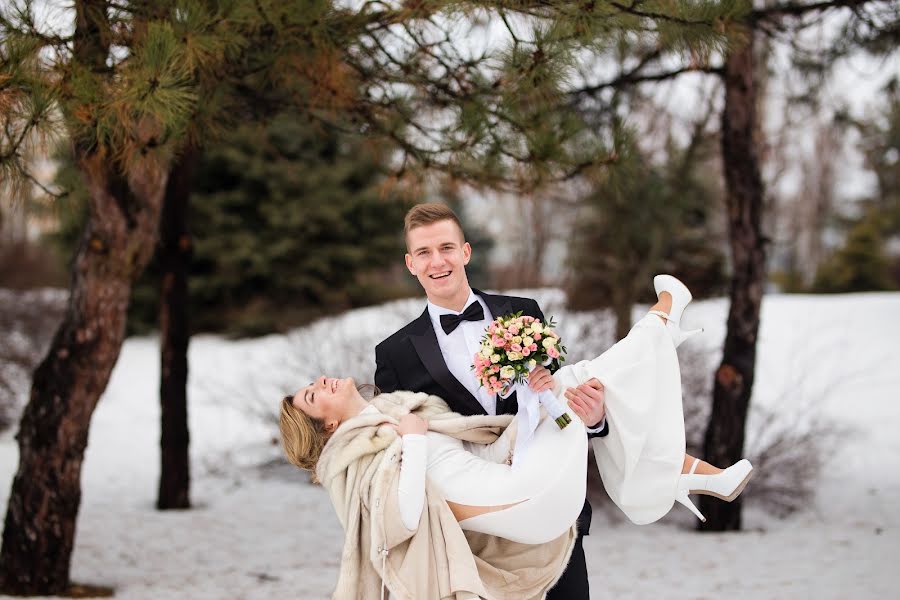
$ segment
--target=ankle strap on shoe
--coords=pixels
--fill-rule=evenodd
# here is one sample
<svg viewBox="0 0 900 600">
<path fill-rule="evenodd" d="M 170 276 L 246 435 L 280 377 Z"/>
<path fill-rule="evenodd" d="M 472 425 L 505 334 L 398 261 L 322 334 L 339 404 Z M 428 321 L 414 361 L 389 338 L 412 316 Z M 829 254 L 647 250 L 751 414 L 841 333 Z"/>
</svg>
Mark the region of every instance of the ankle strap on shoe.
<svg viewBox="0 0 900 600">
<path fill-rule="evenodd" d="M 656 315 L 666 320 L 666 322 L 671 322 L 678 325 L 677 321 L 671 318 L 670 315 L 662 311 L 656 310 L 649 310 L 648 314 Z"/>
</svg>

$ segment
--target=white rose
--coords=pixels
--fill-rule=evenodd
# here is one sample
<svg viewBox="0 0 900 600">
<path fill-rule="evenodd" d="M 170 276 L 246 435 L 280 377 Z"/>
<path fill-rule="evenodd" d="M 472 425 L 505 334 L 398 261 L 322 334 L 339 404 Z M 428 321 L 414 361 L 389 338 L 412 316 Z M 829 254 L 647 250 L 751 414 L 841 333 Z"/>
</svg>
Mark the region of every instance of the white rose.
<svg viewBox="0 0 900 600">
<path fill-rule="evenodd" d="M 498 354 L 492 354 L 490 357 L 491 362 L 494 363 L 498 363 L 500 360 L 500 355 Z"/>
<path fill-rule="evenodd" d="M 519 360 L 523 357 L 521 353 L 513 351 L 507 353 L 507 356 L 509 360 L 514 361 Z"/>
<path fill-rule="evenodd" d="M 517 335 L 518 336 L 514 336 L 512 340 L 511 339 L 512 343 L 517 344 L 521 344 L 522 341 L 522 337 Z"/>
<path fill-rule="evenodd" d="M 547 337 L 542 339 L 542 345 L 544 349 L 547 349 L 556 344 L 556 339 L 552 337 Z"/>
<path fill-rule="evenodd" d="M 506 379 L 512 379 L 515 375 L 515 369 L 511 366 L 507 365 L 500 369 L 500 374 L 501 378 Z"/>
<path fill-rule="evenodd" d="M 493 352 L 493 347 L 489 345 L 484 345 L 482 348 L 480 353 L 482 357 L 486 359 L 490 358 Z"/>
<path fill-rule="evenodd" d="M 533 370 L 536 366 L 537 364 L 536 360 L 532 359 L 531 359 L 526 363 L 529 370 Z"/>
<path fill-rule="evenodd" d="M 531 345 L 534 341 L 532 337 L 528 336 L 527 336 L 522 339 L 522 343 L 523 347 L 527 347 Z"/>
</svg>

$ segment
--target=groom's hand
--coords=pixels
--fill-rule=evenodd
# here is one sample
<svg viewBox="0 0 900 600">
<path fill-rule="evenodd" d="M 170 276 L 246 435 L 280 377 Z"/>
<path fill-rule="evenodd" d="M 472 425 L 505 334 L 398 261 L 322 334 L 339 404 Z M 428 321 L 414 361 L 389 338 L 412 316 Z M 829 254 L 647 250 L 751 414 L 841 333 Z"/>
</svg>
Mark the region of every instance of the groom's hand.
<svg viewBox="0 0 900 600">
<path fill-rule="evenodd" d="M 568 388 L 564 393 L 570 407 L 581 419 L 588 428 L 596 428 L 602 421 L 605 416 L 605 395 L 604 386 L 595 377 L 585 383 L 573 388 Z"/>
<path fill-rule="evenodd" d="M 554 383 L 552 375 L 546 367 L 538 365 L 528 375 L 529 388 L 535 392 L 539 392 L 553 389 Z"/>
</svg>

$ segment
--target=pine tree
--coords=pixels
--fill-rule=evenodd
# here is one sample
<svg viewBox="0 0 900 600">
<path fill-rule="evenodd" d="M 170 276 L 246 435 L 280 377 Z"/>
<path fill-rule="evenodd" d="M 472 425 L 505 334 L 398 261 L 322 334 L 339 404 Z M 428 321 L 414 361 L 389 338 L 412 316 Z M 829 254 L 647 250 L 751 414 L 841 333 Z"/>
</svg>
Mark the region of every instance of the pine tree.
<svg viewBox="0 0 900 600">
<path fill-rule="evenodd" d="M 386 148 L 396 148 L 399 182 L 438 168 L 458 180 L 513 189 L 586 174 L 609 160 L 609 139 L 585 126 L 570 108 L 566 87 L 579 49 L 607 44 L 629 30 L 655 36 L 660 48 L 722 47 L 734 3 L 677 3 L 661 0 L 625 6 L 617 2 L 574 4 L 434 0 L 346 5 L 324 0 L 122 0 L 74 0 L 71 34 L 36 23 L 30 0 L 17 0 L 0 5 L 0 126 L 0 169 L 6 182 L 30 179 L 23 153 L 38 133 L 54 126 L 71 142 L 76 166 L 87 184 L 89 219 L 73 263 L 70 304 L 46 357 L 35 372 L 32 391 L 19 428 L 19 468 L 12 484 L 0 552 L 0 591 L 22 595 L 64 593 L 69 585 L 69 568 L 80 496 L 79 478 L 91 416 L 121 349 L 132 287 L 155 251 L 168 178 L 177 158 L 256 113 L 291 106 L 318 122 L 344 126 Z M 479 56 L 465 52 L 459 27 L 478 23 L 486 10 L 509 26 L 509 44 L 494 45 Z M 512 28 L 509 13 L 517 13 L 528 26 Z"/>
<path fill-rule="evenodd" d="M 573 98 L 585 111 L 617 90 L 673 79 L 687 73 L 707 73 L 720 77 L 723 87 L 720 136 L 731 271 L 729 316 L 722 360 L 714 377 L 713 407 L 704 444 L 704 458 L 715 464 L 731 464 L 742 457 L 746 422 L 755 374 L 756 346 L 762 297 L 766 279 L 766 237 L 762 230 L 765 186 L 760 173 L 762 150 L 758 111 L 760 104 L 760 74 L 765 72 L 759 49 L 761 39 L 778 34 L 790 35 L 820 21 L 823 12 L 850 8 L 830 51 L 812 56 L 799 45 L 793 45 L 811 83 L 810 96 L 838 59 L 861 48 L 879 55 L 895 52 L 900 11 L 896 2 L 885 0 L 839 0 L 832 2 L 771 2 L 757 8 L 750 2 L 690 4 L 693 14 L 709 16 L 716 24 L 734 36 L 726 49 L 695 45 L 687 52 L 673 52 L 637 35 L 631 44 L 621 44 L 597 49 L 625 65 L 618 74 L 606 80 L 585 85 L 573 92 Z M 741 528 L 741 498 L 727 504 L 703 495 L 700 508 L 708 519 L 698 527 L 706 531 L 732 530 Z M 638 13 L 649 10 L 642 2 L 630 7 Z M 629 61 L 621 61 L 622 48 L 627 48 Z M 687 27 L 682 35 L 697 31 Z"/>
</svg>

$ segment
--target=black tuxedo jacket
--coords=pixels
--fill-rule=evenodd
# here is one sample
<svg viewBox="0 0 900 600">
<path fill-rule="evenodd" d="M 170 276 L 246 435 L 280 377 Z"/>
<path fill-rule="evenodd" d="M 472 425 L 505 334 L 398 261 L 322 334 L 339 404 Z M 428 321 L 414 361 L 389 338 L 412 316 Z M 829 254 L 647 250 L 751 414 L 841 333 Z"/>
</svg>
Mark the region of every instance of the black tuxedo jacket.
<svg viewBox="0 0 900 600">
<path fill-rule="evenodd" d="M 487 414 L 480 402 L 453 376 L 445 362 L 439 346 L 427 307 L 422 315 L 377 345 L 375 383 L 381 391 L 388 393 L 398 390 L 423 392 L 443 398 L 452 410 L 464 415 L 478 415 Z M 472 290 L 484 301 L 491 313 L 491 319 L 520 311 L 525 315 L 547 322 L 537 302 L 533 299 L 489 294 L 476 290 Z M 518 409 L 515 392 L 504 400 L 498 397 L 496 414 L 515 414 Z M 587 500 L 578 521 L 580 534 L 588 534 L 591 518 L 591 509 Z M 608 433 L 608 426 L 599 432 L 589 437 L 602 437 Z"/>
</svg>

